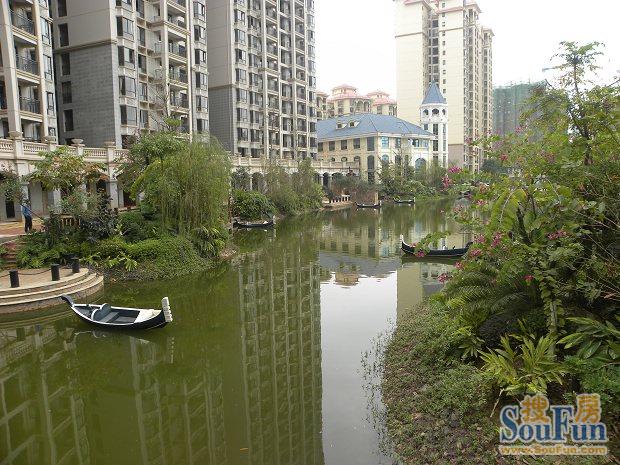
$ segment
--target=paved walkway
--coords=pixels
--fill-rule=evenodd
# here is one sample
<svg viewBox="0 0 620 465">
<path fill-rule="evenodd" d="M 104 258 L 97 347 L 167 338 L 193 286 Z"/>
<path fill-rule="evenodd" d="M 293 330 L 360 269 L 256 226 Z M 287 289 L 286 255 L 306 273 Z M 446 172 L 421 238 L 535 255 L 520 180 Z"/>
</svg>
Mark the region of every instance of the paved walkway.
<svg viewBox="0 0 620 465">
<path fill-rule="evenodd" d="M 38 269 L 18 270 L 19 272 L 20 288 L 24 288 L 50 284 L 60 284 L 52 281 L 50 268 L 43 269 Z M 10 280 L 8 271 L 2 271 L 0 274 L 0 290 L 6 289 L 10 289 Z M 61 281 L 68 277 L 73 276 L 72 269 L 62 268 L 61 267 L 60 272 Z M 84 268 L 80 273 L 85 275 L 88 273 L 88 269 Z"/>
<path fill-rule="evenodd" d="M 0 238 L 5 238 L 18 236 L 25 235 L 24 226 L 24 222 L 11 221 L 13 222 L 0 222 Z M 33 219 L 33 228 L 36 230 L 40 230 L 42 225 L 41 219 Z"/>
</svg>

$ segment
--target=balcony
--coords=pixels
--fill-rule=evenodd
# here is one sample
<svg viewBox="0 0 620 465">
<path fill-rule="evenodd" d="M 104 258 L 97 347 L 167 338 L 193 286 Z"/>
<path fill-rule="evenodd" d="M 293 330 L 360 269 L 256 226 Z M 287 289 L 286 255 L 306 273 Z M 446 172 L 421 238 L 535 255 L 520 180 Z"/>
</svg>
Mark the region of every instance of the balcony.
<svg viewBox="0 0 620 465">
<path fill-rule="evenodd" d="M 36 61 L 29 58 L 16 55 L 16 65 L 17 69 L 36 75 L 40 74 L 39 73 L 39 67 Z"/>
<path fill-rule="evenodd" d="M 188 76 L 186 72 L 182 72 L 170 70 L 168 74 L 169 79 L 175 81 L 187 84 L 188 80 Z"/>
<path fill-rule="evenodd" d="M 170 42 L 168 45 L 168 51 L 171 53 L 186 59 L 187 51 L 187 50 L 186 46 Z"/>
<path fill-rule="evenodd" d="M 23 14 L 15 11 L 11 11 L 11 18 L 13 26 L 30 34 L 33 35 L 35 34 L 35 27 L 33 21 Z"/>
<path fill-rule="evenodd" d="M 20 101 L 20 110 L 33 113 L 40 114 L 41 110 L 40 109 L 40 101 L 35 99 L 20 97 L 19 101 Z"/>
<path fill-rule="evenodd" d="M 171 97 L 170 95 L 170 102 L 171 106 L 188 109 L 189 107 L 189 101 L 187 96 L 176 96 L 172 95 Z"/>
</svg>

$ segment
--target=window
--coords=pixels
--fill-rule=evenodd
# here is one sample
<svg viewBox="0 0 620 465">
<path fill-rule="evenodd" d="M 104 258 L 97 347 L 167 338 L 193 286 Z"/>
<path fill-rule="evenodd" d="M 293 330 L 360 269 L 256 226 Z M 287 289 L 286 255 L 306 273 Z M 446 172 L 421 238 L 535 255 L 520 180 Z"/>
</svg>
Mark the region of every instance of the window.
<svg viewBox="0 0 620 465">
<path fill-rule="evenodd" d="M 44 55 L 44 74 L 46 79 L 52 81 L 53 81 L 53 64 L 52 59 L 50 56 Z"/>
<path fill-rule="evenodd" d="M 59 17 L 62 17 L 67 15 L 67 11 L 66 0 L 58 0 L 57 3 L 57 13 Z"/>
<path fill-rule="evenodd" d="M 245 90 L 241 89 L 237 89 L 236 94 L 237 92 L 237 101 L 240 102 L 247 102 L 248 98 L 248 92 Z"/>
<path fill-rule="evenodd" d="M 61 63 L 61 75 L 65 76 L 70 74 L 71 73 L 71 69 L 70 54 L 68 53 L 64 53 L 60 55 Z"/>
<path fill-rule="evenodd" d="M 329 144 L 329 151 L 332 152 L 330 151 L 335 151 L 335 141 L 330 141 Z"/>
<path fill-rule="evenodd" d="M 208 77 L 207 75 L 203 73 L 197 72 L 196 75 L 196 88 L 200 88 L 205 89 L 208 87 Z"/>
<path fill-rule="evenodd" d="M 133 38 L 134 34 L 133 21 L 123 17 L 117 17 L 117 36 L 122 37 L 128 37 Z"/>
<path fill-rule="evenodd" d="M 402 146 L 402 140 L 400 138 L 396 138 L 398 139 L 395 139 L 395 148 L 400 149 Z"/>
<path fill-rule="evenodd" d="M 237 121 L 241 121 L 244 122 L 248 121 L 248 110 L 243 108 L 238 108 L 237 111 Z"/>
<path fill-rule="evenodd" d="M 236 62 L 239 63 L 245 64 L 246 62 L 246 53 L 245 51 L 240 49 L 237 49 L 235 50 Z"/>
<path fill-rule="evenodd" d="M 204 18 L 206 14 L 206 8 L 204 4 L 198 2 L 194 2 L 194 9 L 193 7 L 194 12 L 194 16 L 200 18 Z"/>
<path fill-rule="evenodd" d="M 55 115 L 55 104 L 54 93 L 52 92 L 47 92 L 47 97 L 46 95 L 47 101 L 47 114 L 51 116 Z"/>
<path fill-rule="evenodd" d="M 135 55 L 134 50 L 125 47 L 119 46 L 118 49 L 118 60 L 119 66 L 125 66 L 131 68 L 135 68 Z"/>
<path fill-rule="evenodd" d="M 439 141 L 437 140 L 433 140 L 433 151 L 435 152 L 439 151 Z"/>
<path fill-rule="evenodd" d="M 67 24 L 61 24 L 58 26 L 59 34 L 59 38 L 60 44 L 61 46 L 65 46 L 69 45 L 69 39 L 68 28 Z"/>
<path fill-rule="evenodd" d="M 239 10 L 235 9 L 234 12 L 234 18 L 235 22 L 237 22 L 245 24 L 246 18 L 246 14 L 243 12 Z"/>
<path fill-rule="evenodd" d="M 138 67 L 141 72 L 146 73 L 147 71 L 147 59 L 145 55 L 138 54 Z"/>
<path fill-rule="evenodd" d="M 357 138 L 353 140 L 353 143 L 354 149 L 360 149 L 361 145 L 361 139 Z"/>
<path fill-rule="evenodd" d="M 318 145 L 318 151 L 321 152 L 323 151 L 324 144 L 321 142 L 319 142 Z"/>
<path fill-rule="evenodd" d="M 199 111 L 207 111 L 208 109 L 208 99 L 206 96 L 198 95 L 196 97 L 196 110 Z"/>
<path fill-rule="evenodd" d="M 207 52 L 203 50 L 197 49 L 195 49 L 195 64 L 198 65 L 206 65 L 207 61 Z"/>
<path fill-rule="evenodd" d="M 239 83 L 246 83 L 247 81 L 247 72 L 244 70 L 240 69 L 236 69 L 236 82 Z"/>
<path fill-rule="evenodd" d="M 136 97 L 136 80 L 132 78 L 125 76 L 119 76 L 119 84 L 120 94 L 124 96 L 131 97 Z"/>
<path fill-rule="evenodd" d="M 203 27 L 196 25 L 194 27 L 194 40 L 198 42 L 205 43 L 206 43 L 206 29 Z"/>
<path fill-rule="evenodd" d="M 131 10 L 132 4 L 132 0 L 116 0 L 116 6 L 128 6 Z"/>
<path fill-rule="evenodd" d="M 137 109 L 134 107 L 123 105 L 120 106 L 121 118 L 121 125 L 137 125 Z"/>
<path fill-rule="evenodd" d="M 74 110 L 66 110 L 63 112 L 65 132 L 66 131 L 72 131 L 74 130 L 73 111 Z"/>
<path fill-rule="evenodd" d="M 71 82 L 66 81 L 68 82 L 62 82 L 61 84 L 61 88 L 62 102 L 66 104 L 68 103 L 72 103 L 72 93 Z"/>
<path fill-rule="evenodd" d="M 341 143 L 341 150 L 347 150 L 347 145 L 348 147 L 347 140 L 342 140 Z"/>
<path fill-rule="evenodd" d="M 381 137 L 381 146 L 384 150 L 385 149 L 389 148 L 389 138 L 387 137 Z"/>
<path fill-rule="evenodd" d="M 367 138 L 367 151 L 374 151 L 375 149 L 375 139 L 373 138 Z"/>
<path fill-rule="evenodd" d="M 238 29 L 235 29 L 235 41 L 236 43 L 245 44 L 246 42 L 246 34 L 245 32 Z"/>
<path fill-rule="evenodd" d="M 51 29 L 51 24 L 46 20 L 42 18 L 41 19 L 41 30 L 42 38 L 43 42 L 47 44 L 51 44 L 52 41 L 51 36 L 52 36 Z"/>
<path fill-rule="evenodd" d="M 237 137 L 239 141 L 248 141 L 249 139 L 249 133 L 248 129 L 244 128 L 238 128 L 237 131 Z"/>
<path fill-rule="evenodd" d="M 439 133 L 439 125 L 437 124 L 433 124 L 433 133 L 436 137 Z"/>
</svg>

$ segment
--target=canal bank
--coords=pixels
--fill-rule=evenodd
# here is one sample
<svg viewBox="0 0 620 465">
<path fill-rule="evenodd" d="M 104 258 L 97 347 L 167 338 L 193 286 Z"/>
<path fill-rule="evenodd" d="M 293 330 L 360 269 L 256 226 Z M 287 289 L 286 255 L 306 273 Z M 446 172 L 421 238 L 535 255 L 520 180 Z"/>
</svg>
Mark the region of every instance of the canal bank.
<svg viewBox="0 0 620 465">
<path fill-rule="evenodd" d="M 346 211 L 308 214 L 282 220 L 274 231 L 241 231 L 232 238 L 239 255 L 205 272 L 165 281 L 108 284 L 99 300 L 142 308 L 157 307 L 162 296 L 169 296 L 176 321 L 163 330 L 129 335 L 96 331 L 80 322 L 63 308 L 16 318 L 0 317 L 2 366 L 4 418 L 31 419 L 12 430 L 9 454 L 37 457 L 33 463 L 45 463 L 54 449 L 70 463 L 85 461 L 132 465 L 174 458 L 174 463 L 281 463 L 378 465 L 394 463 L 381 452 L 380 435 L 372 422 L 361 354 L 373 350 L 375 336 L 389 330 L 402 312 L 422 302 L 445 269 L 443 265 L 401 262 L 399 236 L 413 240 L 435 230 L 453 229 L 441 212 L 446 206 L 433 204 L 408 207 L 387 206 L 380 211 Z M 463 245 L 461 236 L 450 237 L 450 245 Z M 58 426 L 50 437 L 46 432 L 49 424 Z"/>
</svg>

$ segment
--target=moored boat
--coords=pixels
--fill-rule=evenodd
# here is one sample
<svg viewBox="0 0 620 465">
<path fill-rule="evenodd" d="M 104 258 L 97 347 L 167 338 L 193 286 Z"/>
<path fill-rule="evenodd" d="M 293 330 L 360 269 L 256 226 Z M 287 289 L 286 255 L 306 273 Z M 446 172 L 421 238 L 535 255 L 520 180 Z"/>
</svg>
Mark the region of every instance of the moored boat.
<svg viewBox="0 0 620 465">
<path fill-rule="evenodd" d="M 468 243 L 466 247 L 462 248 L 455 248 L 442 250 L 438 249 L 432 249 L 428 251 L 425 251 L 421 249 L 418 249 L 414 246 L 402 241 L 402 250 L 408 254 L 417 256 L 420 252 L 424 252 L 424 255 L 419 258 L 427 258 L 425 257 L 434 258 L 460 258 L 464 256 L 468 251 L 472 243 Z"/>
<path fill-rule="evenodd" d="M 411 205 L 415 204 L 415 198 L 413 199 L 405 199 L 395 198 L 394 201 L 397 204 L 404 204 Z"/>
<path fill-rule="evenodd" d="M 114 329 L 135 330 L 161 328 L 165 326 L 173 320 L 168 297 L 165 297 L 162 301 L 162 310 L 118 307 L 114 307 L 109 304 L 96 305 L 90 304 L 76 304 L 70 296 L 64 295 L 60 298 L 68 304 L 77 316 L 83 321 L 101 328 Z"/>
<path fill-rule="evenodd" d="M 362 209 L 377 209 L 381 208 L 381 202 L 380 202 L 376 204 L 364 204 L 356 203 L 357 208 Z"/>
<path fill-rule="evenodd" d="M 234 227 L 239 228 L 245 228 L 249 229 L 254 228 L 266 228 L 273 227 L 275 223 L 273 219 L 269 220 L 253 222 L 249 221 L 234 220 Z"/>
</svg>

